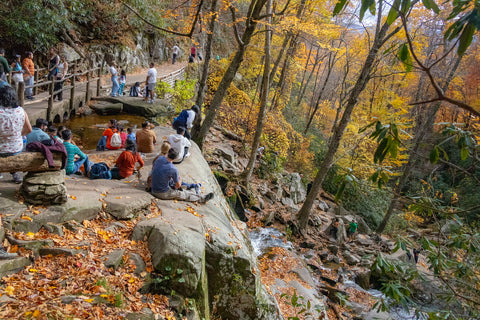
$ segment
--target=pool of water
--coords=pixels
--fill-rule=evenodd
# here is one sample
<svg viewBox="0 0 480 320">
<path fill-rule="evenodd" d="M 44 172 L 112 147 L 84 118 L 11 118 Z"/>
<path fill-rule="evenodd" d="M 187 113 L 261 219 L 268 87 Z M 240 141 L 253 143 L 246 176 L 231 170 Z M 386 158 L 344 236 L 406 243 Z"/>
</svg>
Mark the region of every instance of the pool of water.
<svg viewBox="0 0 480 320">
<path fill-rule="evenodd" d="M 107 128 L 108 123 L 110 119 L 115 119 L 124 126 L 126 132 L 127 127 L 141 128 L 141 124 L 145 121 L 145 117 L 129 114 L 107 115 L 99 115 L 93 114 L 87 116 L 75 117 L 57 125 L 58 126 L 62 125 L 65 126 L 71 130 L 74 136 L 74 140 L 81 146 L 82 150 L 95 150 L 98 141 L 102 136 L 103 131 Z M 159 124 L 165 124 L 167 120 L 166 118 L 158 118 L 154 120 Z M 147 120 L 152 121 L 152 118 Z"/>
</svg>

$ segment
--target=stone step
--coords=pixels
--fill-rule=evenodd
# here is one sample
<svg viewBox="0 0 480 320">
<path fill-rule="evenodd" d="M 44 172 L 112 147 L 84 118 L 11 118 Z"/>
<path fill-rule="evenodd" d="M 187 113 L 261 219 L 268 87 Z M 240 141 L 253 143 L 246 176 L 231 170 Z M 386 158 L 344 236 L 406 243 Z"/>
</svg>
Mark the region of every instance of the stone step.
<svg viewBox="0 0 480 320">
<path fill-rule="evenodd" d="M 0 278 L 20 271 L 24 268 L 32 263 L 29 258 L 23 257 L 19 257 L 17 258 L 5 260 L 0 260 Z"/>
</svg>

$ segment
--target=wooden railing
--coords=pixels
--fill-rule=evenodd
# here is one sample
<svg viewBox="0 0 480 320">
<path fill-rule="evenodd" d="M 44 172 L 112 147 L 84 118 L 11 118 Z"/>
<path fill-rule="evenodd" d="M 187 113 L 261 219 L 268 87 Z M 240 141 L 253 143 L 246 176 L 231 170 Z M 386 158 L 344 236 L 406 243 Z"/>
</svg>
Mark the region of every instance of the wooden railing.
<svg viewBox="0 0 480 320">
<path fill-rule="evenodd" d="M 48 86 L 48 96 L 36 101 L 47 101 L 47 121 L 51 121 L 52 119 L 53 102 L 54 96 L 69 89 L 70 91 L 70 109 L 73 109 L 76 90 L 81 86 L 85 85 L 85 100 L 86 102 L 90 101 L 90 87 L 92 82 L 96 82 L 96 96 L 100 95 L 102 67 L 96 67 L 80 73 L 72 73 L 60 80 L 55 79 L 47 80 L 43 80 L 26 87 L 24 82 L 19 82 L 18 87 L 18 95 L 19 105 L 23 107 L 25 102 L 25 89 L 31 88 L 35 93 L 39 87 Z M 55 91 L 55 83 L 65 82 L 64 83 L 63 87 L 59 90 Z M 77 82 L 75 78 L 86 75 L 86 81 L 81 82 Z M 68 80 L 70 85 L 64 85 Z M 96 78 L 91 76 L 96 73 Z"/>
</svg>

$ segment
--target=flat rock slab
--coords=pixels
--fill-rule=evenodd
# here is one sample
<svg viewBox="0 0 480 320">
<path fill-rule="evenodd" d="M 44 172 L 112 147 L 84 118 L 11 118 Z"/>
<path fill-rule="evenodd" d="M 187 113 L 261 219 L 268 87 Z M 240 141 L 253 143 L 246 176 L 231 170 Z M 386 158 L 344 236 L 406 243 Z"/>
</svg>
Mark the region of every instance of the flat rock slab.
<svg viewBox="0 0 480 320">
<path fill-rule="evenodd" d="M 123 96 L 119 97 L 98 97 L 96 101 L 105 101 L 111 103 L 119 103 L 123 104 L 123 112 L 143 116 L 149 118 L 160 116 L 172 116 L 175 111 L 174 109 L 167 100 L 158 99 L 153 103 L 148 103 L 145 101 L 143 101 L 143 97 L 132 97 Z"/>
<path fill-rule="evenodd" d="M 53 247 L 51 248 L 43 248 L 39 249 L 39 255 L 42 256 L 52 255 L 53 256 L 62 255 L 69 256 L 73 256 L 84 251 L 81 250 L 73 249 L 58 247 Z"/>
<path fill-rule="evenodd" d="M 121 113 L 123 110 L 123 103 L 114 103 L 107 101 L 97 101 L 90 105 L 90 106 L 94 111 L 96 113 L 100 115 L 115 115 Z"/>
<path fill-rule="evenodd" d="M 0 278 L 5 276 L 11 274 L 15 273 L 21 270 L 27 266 L 31 264 L 31 260 L 25 257 L 19 257 L 17 258 L 6 260 L 0 260 Z"/>
</svg>

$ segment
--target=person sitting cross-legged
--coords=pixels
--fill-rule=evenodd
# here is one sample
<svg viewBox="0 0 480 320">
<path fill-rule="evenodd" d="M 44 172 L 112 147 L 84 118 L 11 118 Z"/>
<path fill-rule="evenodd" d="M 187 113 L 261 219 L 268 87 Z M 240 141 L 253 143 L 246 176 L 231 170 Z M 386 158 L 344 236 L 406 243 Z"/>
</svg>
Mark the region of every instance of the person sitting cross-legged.
<svg viewBox="0 0 480 320">
<path fill-rule="evenodd" d="M 163 200 L 171 200 L 175 199 L 180 200 L 205 203 L 215 196 L 212 192 L 204 196 L 192 190 L 181 190 L 181 179 L 177 169 L 172 162 L 177 156 L 176 152 L 172 147 L 168 152 L 167 157 L 161 156 L 154 163 L 152 171 L 152 179 L 151 192 L 153 196 Z M 170 180 L 173 180 L 174 186 L 176 188 L 170 188 Z"/>
<path fill-rule="evenodd" d="M 90 168 L 90 164 L 88 158 L 88 156 L 83 153 L 78 147 L 72 143 L 72 133 L 70 129 L 65 129 L 62 133 L 62 138 L 64 141 L 63 143 L 67 152 L 67 159 L 65 168 L 67 176 L 76 173 L 81 173 L 79 170 L 82 165 L 84 166 L 84 172 L 85 176 L 87 176 Z M 79 156 L 77 160 L 75 160 L 75 156 Z"/>
<path fill-rule="evenodd" d="M 137 151 L 137 147 L 135 141 L 127 138 L 126 143 L 125 151 L 123 151 L 117 159 L 115 167 L 111 169 L 112 179 L 123 179 L 128 177 L 132 175 L 135 169 L 135 164 L 138 162 L 140 165 L 137 170 L 140 170 L 144 165 L 144 161 L 140 155 Z"/>
</svg>

